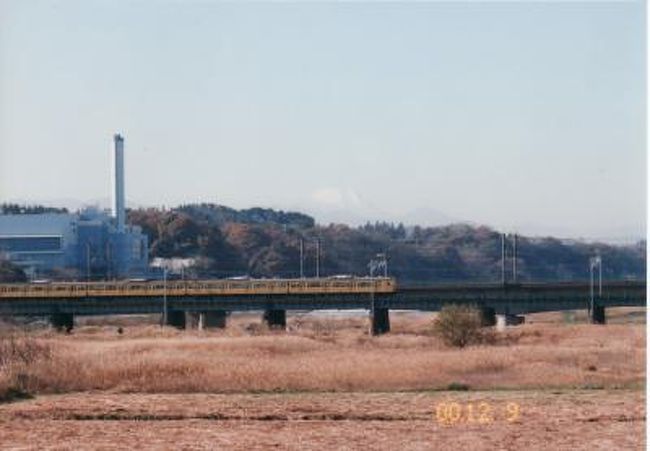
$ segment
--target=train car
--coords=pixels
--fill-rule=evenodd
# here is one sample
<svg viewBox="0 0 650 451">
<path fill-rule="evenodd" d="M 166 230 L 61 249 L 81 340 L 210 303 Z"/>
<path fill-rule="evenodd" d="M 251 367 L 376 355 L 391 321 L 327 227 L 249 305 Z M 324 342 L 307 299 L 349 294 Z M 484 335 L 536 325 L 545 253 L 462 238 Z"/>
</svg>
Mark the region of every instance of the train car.
<svg viewBox="0 0 650 451">
<path fill-rule="evenodd" d="M 17 284 L 0 284 L 0 298 L 52 298 L 108 297 L 171 296 L 269 295 L 359 293 L 389 293 L 397 291 L 396 279 L 386 277 L 359 277 L 341 278 L 332 278 L 282 279 L 250 279 L 244 280 L 220 279 L 198 280 L 132 280 L 101 282 L 61 282 Z"/>
</svg>

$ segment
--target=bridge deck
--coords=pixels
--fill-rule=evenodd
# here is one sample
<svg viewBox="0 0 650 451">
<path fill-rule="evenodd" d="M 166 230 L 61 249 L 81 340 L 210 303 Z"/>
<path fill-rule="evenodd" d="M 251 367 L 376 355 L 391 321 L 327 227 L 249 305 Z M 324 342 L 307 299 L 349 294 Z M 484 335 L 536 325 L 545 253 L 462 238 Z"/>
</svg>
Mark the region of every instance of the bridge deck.
<svg viewBox="0 0 650 451">
<path fill-rule="evenodd" d="M 422 287 L 399 287 L 393 278 L 356 278 L 334 279 L 298 279 L 183 281 L 123 282 L 24 284 L 0 284 L 0 315 L 42 315 L 64 313 L 78 315 L 148 313 L 160 312 L 165 304 L 169 310 L 204 312 L 210 311 L 353 309 L 403 309 L 435 311 L 450 303 L 461 303 L 493 308 L 498 312 L 520 313 L 561 310 L 585 309 L 588 304 L 590 288 L 588 283 L 469 284 L 452 284 Z M 603 307 L 618 306 L 644 306 L 646 302 L 646 286 L 644 281 L 634 282 L 604 282 L 602 296 L 595 295 L 595 304 Z"/>
</svg>

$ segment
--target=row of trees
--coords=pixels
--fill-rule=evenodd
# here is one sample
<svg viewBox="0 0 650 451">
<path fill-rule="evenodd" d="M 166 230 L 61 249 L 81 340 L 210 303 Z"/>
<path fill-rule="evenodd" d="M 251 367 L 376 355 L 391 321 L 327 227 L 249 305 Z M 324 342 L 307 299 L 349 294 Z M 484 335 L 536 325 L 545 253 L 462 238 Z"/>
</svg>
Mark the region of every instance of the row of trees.
<svg viewBox="0 0 650 451">
<path fill-rule="evenodd" d="M 67 208 L 48 207 L 40 205 L 24 205 L 13 203 L 2 203 L 0 206 L 0 214 L 33 214 L 56 213 L 68 213 Z"/>
<path fill-rule="evenodd" d="M 297 277 L 300 270 L 300 242 L 304 244 L 304 271 L 307 276 L 315 275 L 316 259 L 316 241 L 320 242 L 320 275 L 367 274 L 369 261 L 379 253 L 388 254 L 389 273 L 405 283 L 468 281 L 496 281 L 501 279 L 501 234 L 487 227 L 457 224 L 440 227 L 406 227 L 402 224 L 379 222 L 356 227 L 332 224 L 325 226 L 316 225 L 314 219 L 304 214 L 257 208 L 238 210 L 214 204 L 191 204 L 172 209 L 138 209 L 129 211 L 129 222 L 141 226 L 149 238 L 151 258 L 192 258 L 197 262 L 193 270 L 196 276 L 217 277 L 248 275 L 255 277 Z M 566 242 L 553 238 L 536 238 L 518 237 L 518 281 L 585 280 L 588 276 L 588 259 L 597 253 L 604 259 L 603 275 L 605 279 L 645 278 L 645 241 L 632 246 L 615 246 L 599 243 Z M 7 280 L 22 279 L 21 271 L 5 262 L 0 276 Z M 50 212 L 46 207 L 27 207 L 5 203 L 7 211 Z"/>
<path fill-rule="evenodd" d="M 187 206 L 165 211 L 154 209 L 130 211 L 129 220 L 141 226 L 149 236 L 152 257 L 195 257 L 199 263 L 197 270 L 205 274 L 220 276 L 246 274 L 259 277 L 291 277 L 299 275 L 301 239 L 305 244 L 305 270 L 307 275 L 314 275 L 316 263 L 316 239 L 321 241 L 321 274 L 367 274 L 369 260 L 379 253 L 388 253 L 390 273 L 405 282 L 472 281 L 495 281 L 501 278 L 501 242 L 500 233 L 489 228 L 459 224 L 440 227 L 408 228 L 400 224 L 381 223 L 369 224 L 356 228 L 343 225 L 309 226 L 310 221 L 295 223 L 221 221 L 208 213 L 211 207 L 203 205 L 200 209 Z M 598 253 L 604 258 L 604 278 L 643 278 L 645 274 L 645 241 L 633 246 L 615 246 L 599 243 L 566 242 L 553 238 L 534 238 L 520 237 L 518 243 L 518 280 L 584 280 L 588 275 L 588 259 Z"/>
<path fill-rule="evenodd" d="M 0 256 L 0 283 L 23 282 L 27 280 L 25 273 L 18 267 L 7 260 Z"/>
</svg>

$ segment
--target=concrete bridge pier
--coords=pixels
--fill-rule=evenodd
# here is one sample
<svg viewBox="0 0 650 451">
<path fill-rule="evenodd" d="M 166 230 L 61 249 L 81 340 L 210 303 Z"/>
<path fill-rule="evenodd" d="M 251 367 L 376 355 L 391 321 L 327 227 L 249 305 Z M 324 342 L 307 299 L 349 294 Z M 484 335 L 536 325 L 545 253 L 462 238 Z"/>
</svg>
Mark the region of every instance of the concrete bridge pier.
<svg viewBox="0 0 650 451">
<path fill-rule="evenodd" d="M 180 329 L 186 329 L 186 312 L 179 310 L 168 310 L 166 317 L 166 326 L 171 326 Z"/>
<path fill-rule="evenodd" d="M 224 310 L 215 310 L 213 311 L 208 311 L 199 313 L 198 318 L 198 326 L 199 330 L 215 328 L 226 328 L 226 322 L 227 312 Z"/>
<path fill-rule="evenodd" d="M 482 326 L 486 327 L 493 326 L 497 325 L 497 318 L 495 309 L 490 307 L 480 307 L 481 322 Z"/>
<path fill-rule="evenodd" d="M 390 332 L 390 327 L 389 308 L 375 308 L 370 311 L 370 334 L 374 336 L 379 335 Z"/>
<path fill-rule="evenodd" d="M 198 329 L 200 326 L 200 313 L 191 311 L 192 312 L 186 312 L 185 315 L 185 322 L 186 320 L 185 328 L 190 329 Z"/>
<path fill-rule="evenodd" d="M 496 315 L 496 330 L 499 331 L 504 331 L 506 328 L 506 315 L 504 314 L 498 314 L 500 315 Z"/>
<path fill-rule="evenodd" d="M 505 329 L 506 326 L 520 325 L 525 323 L 525 316 L 521 315 L 518 315 L 507 313 L 501 314 L 496 315 L 496 328 L 501 331 Z"/>
<path fill-rule="evenodd" d="M 276 329 L 286 329 L 286 310 L 274 309 L 269 309 L 264 312 L 263 319 L 269 328 Z"/>
<path fill-rule="evenodd" d="M 66 333 L 70 333 L 74 326 L 74 318 L 73 314 L 69 313 L 57 313 L 50 315 L 50 322 L 53 327 L 58 331 L 65 331 Z"/>
<path fill-rule="evenodd" d="M 591 320 L 592 324 L 606 324 L 606 317 L 605 308 L 604 306 L 594 305 L 591 311 Z"/>
</svg>

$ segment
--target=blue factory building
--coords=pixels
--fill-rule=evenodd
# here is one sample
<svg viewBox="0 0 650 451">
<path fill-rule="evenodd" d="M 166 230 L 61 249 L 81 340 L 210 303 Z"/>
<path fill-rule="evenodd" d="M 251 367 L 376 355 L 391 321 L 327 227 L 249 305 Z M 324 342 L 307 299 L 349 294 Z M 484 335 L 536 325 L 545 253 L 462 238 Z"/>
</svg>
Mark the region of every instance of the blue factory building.
<svg viewBox="0 0 650 451">
<path fill-rule="evenodd" d="M 0 214 L 0 254 L 22 268 L 32 278 L 48 278 L 54 275 L 67 276 L 71 278 L 84 279 L 89 277 L 107 279 L 144 276 L 148 269 L 148 239 L 137 226 L 126 226 L 123 232 L 118 231 L 111 217 L 104 212 L 89 208 L 73 214 L 52 213 L 34 214 Z"/>
<path fill-rule="evenodd" d="M 6 258 L 22 268 L 32 278 L 47 278 L 58 275 L 65 278 L 86 279 L 114 279 L 145 276 L 148 272 L 148 240 L 139 227 L 125 224 L 124 174 L 123 159 L 123 138 L 119 135 L 114 135 L 114 146 L 113 200 L 111 213 L 94 208 L 87 208 L 75 213 L 9 214 L 0 214 L 0 258 Z"/>
</svg>

